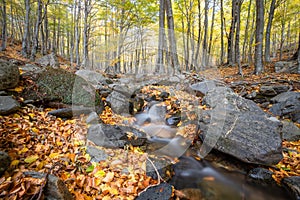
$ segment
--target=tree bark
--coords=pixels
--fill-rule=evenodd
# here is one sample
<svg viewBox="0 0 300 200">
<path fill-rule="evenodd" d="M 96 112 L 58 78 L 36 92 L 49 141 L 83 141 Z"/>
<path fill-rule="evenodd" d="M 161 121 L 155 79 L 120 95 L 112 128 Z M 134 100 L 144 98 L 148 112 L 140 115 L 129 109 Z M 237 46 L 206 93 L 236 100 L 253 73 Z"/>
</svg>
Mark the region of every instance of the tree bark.
<svg viewBox="0 0 300 200">
<path fill-rule="evenodd" d="M 241 67 L 240 50 L 240 44 L 239 46 L 240 40 L 240 14 L 241 10 L 242 0 L 237 0 L 237 4 L 238 4 L 236 8 L 237 17 L 236 18 L 236 28 L 235 45 L 235 56 L 236 62 L 238 66 L 238 73 L 239 75 L 243 75 L 242 66 Z"/>
<path fill-rule="evenodd" d="M 164 72 L 164 64 L 163 66 L 164 60 L 164 48 L 165 28 L 165 0 L 160 0 L 159 17 L 159 30 L 158 53 L 157 58 L 155 71 L 156 73 L 160 72 Z"/>
<path fill-rule="evenodd" d="M 22 54 L 24 57 L 28 57 L 29 47 L 30 49 L 29 42 L 29 33 L 30 17 L 30 0 L 25 0 L 25 11 L 26 9 L 25 17 L 24 32 L 22 40 Z"/>
<path fill-rule="evenodd" d="M 209 42 L 208 53 L 209 57 L 211 56 L 212 40 L 213 36 L 214 24 L 215 10 L 216 0 L 213 0 L 213 9 L 212 13 L 211 26 L 210 35 Z"/>
<path fill-rule="evenodd" d="M 256 0 L 256 27 L 255 44 L 256 42 L 255 51 L 255 64 L 254 62 L 255 68 L 255 74 L 259 74 L 263 72 L 264 71 L 263 62 L 263 40 L 264 22 L 264 1 L 258 0 Z"/>
<path fill-rule="evenodd" d="M 207 40 L 208 24 L 208 7 L 209 3 L 208 0 L 205 0 L 205 6 L 204 11 L 205 9 L 204 25 L 204 35 L 203 42 L 202 63 L 202 67 L 206 67 L 208 64 L 208 57 Z"/>
<path fill-rule="evenodd" d="M 236 19 L 237 1 L 239 0 L 232 0 L 232 14 L 230 30 L 228 38 L 227 61 L 228 65 L 232 67 L 235 62 L 234 53 L 234 37 L 235 31 Z"/>
<path fill-rule="evenodd" d="M 170 53 L 173 71 L 173 73 L 177 74 L 178 73 L 180 72 L 180 67 L 177 52 L 177 48 L 175 35 L 174 28 L 175 30 L 174 22 L 172 6 L 172 4 L 171 0 L 165 0 L 166 2 L 166 9 L 167 19 L 168 31 L 168 35 L 170 50 L 169 48 Z"/>
<path fill-rule="evenodd" d="M 223 0 L 220 0 L 221 20 L 221 45 L 220 60 L 220 61 L 221 66 L 224 62 L 224 13 L 223 4 Z"/>
<path fill-rule="evenodd" d="M 2 0 L 2 27 L 2 36 L 1 40 L 2 39 L 1 49 L 0 49 L 1 51 L 5 51 L 6 50 L 7 42 L 7 21 L 6 6 L 6 1 L 4 0 Z"/>
<path fill-rule="evenodd" d="M 247 14 L 246 26 L 245 28 L 244 37 L 242 53 L 242 60 L 244 61 L 246 60 L 246 56 L 247 42 L 249 40 L 248 36 L 249 37 L 248 33 L 249 31 L 249 22 L 251 10 L 252 2 L 252 0 L 250 0 L 249 3 Z"/>
<path fill-rule="evenodd" d="M 42 22 L 41 19 L 42 21 L 42 1 L 40 0 L 38 0 L 37 11 L 37 17 L 35 27 L 33 42 L 33 45 L 30 58 L 31 61 L 34 61 L 35 59 L 39 44 L 39 38 L 40 26 Z"/>
<path fill-rule="evenodd" d="M 265 60 L 266 62 L 270 62 L 270 41 L 271 31 L 272 23 L 274 15 L 274 13 L 276 6 L 275 7 L 276 3 L 276 0 L 272 0 L 270 7 L 270 13 L 269 11 L 268 21 L 266 29 L 265 42 Z"/>
</svg>

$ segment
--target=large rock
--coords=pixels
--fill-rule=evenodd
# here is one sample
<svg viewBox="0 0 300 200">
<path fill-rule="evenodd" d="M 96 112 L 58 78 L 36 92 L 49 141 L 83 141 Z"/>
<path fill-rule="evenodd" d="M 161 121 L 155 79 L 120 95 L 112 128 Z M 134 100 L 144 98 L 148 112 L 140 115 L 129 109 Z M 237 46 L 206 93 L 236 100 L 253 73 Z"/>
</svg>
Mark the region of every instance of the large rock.
<svg viewBox="0 0 300 200">
<path fill-rule="evenodd" d="M 102 112 L 104 108 L 102 104 L 100 106 L 99 104 L 96 108 L 94 107 L 84 107 L 76 106 L 68 108 L 63 108 L 55 110 L 49 111 L 48 114 L 52 115 L 57 117 L 70 119 L 70 118 L 82 115 L 82 114 L 87 115 L 93 112 L 97 111 L 97 113 L 101 113 Z"/>
<path fill-rule="evenodd" d="M 4 60 L 1 60 L 0 58 L 0 90 L 4 90 L 16 87 L 18 85 L 19 79 L 20 74 L 19 69 L 16 65 Z"/>
<path fill-rule="evenodd" d="M 57 57 L 54 53 L 52 53 L 47 55 L 46 55 L 36 60 L 36 64 L 37 63 L 42 66 L 45 67 L 50 67 L 57 68 L 59 67 L 59 63 Z"/>
<path fill-rule="evenodd" d="M 275 63 L 275 72 L 278 73 L 284 72 L 287 73 L 297 73 L 297 62 L 293 61 L 280 61 Z"/>
<path fill-rule="evenodd" d="M 233 156 L 245 162 L 266 165 L 270 165 L 278 163 L 282 158 L 282 153 L 280 131 L 281 133 L 281 124 L 278 120 L 274 120 L 266 115 L 264 111 L 260 108 L 252 101 L 243 98 L 234 93 L 231 89 L 219 87 L 210 91 L 209 91 L 203 100 L 203 103 L 212 109 L 204 111 L 202 115 L 200 115 L 199 124 L 201 130 L 200 137 L 204 142 L 199 152 L 204 156 L 213 148 L 214 148 L 222 152 Z"/>
<path fill-rule="evenodd" d="M 106 147 L 111 148 L 122 148 L 126 145 L 130 144 L 133 146 L 142 146 L 146 141 L 146 134 L 134 128 L 127 126 L 121 126 L 105 124 L 97 124 L 95 125 L 91 125 L 88 130 L 87 139 L 91 141 L 98 146 Z"/>
<path fill-rule="evenodd" d="M 142 192 L 136 199 L 137 200 L 167 200 L 172 198 L 172 192 L 173 190 L 171 185 L 167 183 L 161 183 L 161 184 L 147 188 L 147 190 Z"/>
<path fill-rule="evenodd" d="M 287 121 L 283 121 L 282 124 L 283 122 L 282 135 L 282 139 L 289 141 L 296 141 L 300 140 L 300 130 L 294 123 Z"/>
<path fill-rule="evenodd" d="M 11 161 L 11 159 L 7 153 L 0 151 L 0 178 L 6 170 L 7 170 L 10 165 Z"/>
<path fill-rule="evenodd" d="M 111 84 L 112 82 L 113 81 L 105 77 L 101 74 L 94 71 L 88 70 L 78 70 L 75 74 L 81 77 L 87 81 L 91 84 L 96 88 L 99 86 L 97 85 L 106 84 Z"/>
<path fill-rule="evenodd" d="M 266 96 L 275 96 L 281 93 L 286 92 L 291 88 L 287 85 L 262 85 L 260 88 L 260 94 Z"/>
<path fill-rule="evenodd" d="M 277 116 L 288 118 L 292 119 L 294 122 L 300 123 L 300 97 L 297 97 L 297 95 L 295 95 L 291 97 L 285 100 L 285 101 L 281 99 L 279 102 L 275 104 L 268 110 L 272 113 Z"/>
<path fill-rule="evenodd" d="M 105 160 L 109 157 L 107 153 L 105 151 L 100 149 L 96 147 L 91 146 L 87 146 L 87 148 L 86 153 L 90 155 L 92 163 L 93 162 L 99 162 Z"/>
<path fill-rule="evenodd" d="M 285 187 L 289 192 L 293 198 L 295 200 L 300 200 L 300 176 L 293 176 L 291 177 L 287 177 L 283 179 L 282 183 L 283 187 Z"/>
<path fill-rule="evenodd" d="M 109 102 L 114 113 L 119 114 L 125 114 L 130 115 L 128 114 L 133 114 L 133 108 L 132 104 L 133 98 L 132 98 L 135 94 L 135 93 L 140 87 L 141 86 L 133 85 L 115 85 L 113 88 L 113 92 L 109 94 L 107 98 L 106 99 L 107 102 Z"/>
<path fill-rule="evenodd" d="M 87 107 L 91 107 L 96 106 L 101 104 L 101 98 L 96 92 L 95 88 L 82 78 L 72 73 L 62 69 L 47 68 L 46 70 L 39 74 L 37 76 L 34 80 L 36 84 L 27 85 L 24 90 L 22 95 L 25 100 L 32 100 L 44 102 L 61 102 L 65 104 L 80 105 Z"/>
<path fill-rule="evenodd" d="M 44 191 L 45 199 L 50 200 L 73 200 L 74 198 L 68 189 L 63 181 L 57 177 L 51 174 L 49 174 L 47 178 L 47 183 L 44 189 Z M 38 172 L 31 171 L 27 171 L 23 173 L 25 176 L 29 176 L 33 178 L 40 179 L 44 179 L 46 175 L 47 174 L 45 174 Z"/>
<path fill-rule="evenodd" d="M 299 99 L 300 97 L 300 92 L 299 92 L 290 91 L 286 92 L 279 94 L 271 99 L 271 102 L 274 103 L 278 103 L 287 101 L 289 99 Z"/>
<path fill-rule="evenodd" d="M 5 115 L 15 112 L 20 108 L 20 104 L 14 99 L 10 96 L 0 96 L 0 115 Z"/>
<path fill-rule="evenodd" d="M 43 69 L 40 67 L 36 65 L 32 64 L 26 64 L 26 65 L 19 67 L 22 72 L 22 76 L 31 75 L 39 73 L 40 73 L 45 69 Z"/>
</svg>

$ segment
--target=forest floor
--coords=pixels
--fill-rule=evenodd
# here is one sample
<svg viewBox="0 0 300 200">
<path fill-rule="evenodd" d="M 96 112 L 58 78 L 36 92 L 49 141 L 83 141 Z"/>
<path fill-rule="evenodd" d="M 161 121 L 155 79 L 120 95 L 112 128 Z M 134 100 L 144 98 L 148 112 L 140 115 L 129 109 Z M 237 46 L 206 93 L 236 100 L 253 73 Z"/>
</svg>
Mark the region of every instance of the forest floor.
<svg viewBox="0 0 300 200">
<path fill-rule="evenodd" d="M 17 113 L 6 116 L 0 116 L 0 150 L 8 153 L 12 159 L 11 166 L 0 179 L 0 198 L 8 194 L 7 199 L 29 199 L 33 196 L 37 197 L 45 187 L 45 179 L 41 179 L 23 176 L 23 171 L 36 171 L 57 176 L 63 180 L 72 194 L 79 200 L 100 199 L 134 199 L 138 194 L 149 186 L 157 184 L 159 181 L 146 176 L 144 166 L 147 155 L 143 153 L 141 149 L 132 147 L 126 149 L 110 150 L 105 149 L 110 158 L 97 164 L 90 162 L 90 158 L 86 151 L 86 142 L 85 138 L 88 126 L 85 122 L 86 117 L 75 118 L 70 120 L 63 120 L 47 114 L 51 109 L 31 107 L 27 106 L 18 111 Z M 294 74 L 274 73 L 274 62 L 265 66 L 265 73 L 258 75 L 253 75 L 254 67 L 252 66 L 244 68 L 244 77 L 237 75 L 237 68 L 231 67 L 232 68 L 224 67 L 219 68 L 221 77 L 220 78 L 229 85 L 234 82 L 245 81 L 252 83 L 257 83 L 256 86 L 245 88 L 234 88 L 236 93 L 258 91 L 260 85 L 267 82 L 278 83 L 289 81 L 294 82 L 293 90 L 300 92 L 300 75 Z M 284 153 L 284 158 L 277 165 L 270 168 L 274 173 L 273 178 L 279 183 L 282 178 L 288 176 L 300 176 L 300 141 L 290 142 L 283 141 L 283 147 L 296 150 L 294 152 Z M 0 58 L 9 59 L 16 59 L 27 63 L 31 63 L 20 55 L 20 45 L 15 46 L 9 46 L 6 52 L 0 52 Z M 110 108 L 107 107 L 99 117 L 106 123 L 113 124 L 120 123 L 124 118 L 113 113 Z M 62 58 L 58 58 L 63 69 L 71 70 L 69 63 Z M 128 174 L 120 173 L 124 168 L 128 169 Z M 15 91 L 21 90 L 16 88 Z"/>
</svg>

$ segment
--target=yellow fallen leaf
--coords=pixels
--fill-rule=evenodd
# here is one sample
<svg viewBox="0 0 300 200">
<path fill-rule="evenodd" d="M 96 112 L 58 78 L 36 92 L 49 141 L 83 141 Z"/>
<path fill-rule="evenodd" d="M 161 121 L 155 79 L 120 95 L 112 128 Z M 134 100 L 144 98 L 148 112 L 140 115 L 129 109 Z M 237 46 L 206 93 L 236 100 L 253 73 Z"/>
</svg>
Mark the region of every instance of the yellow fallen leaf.
<svg viewBox="0 0 300 200">
<path fill-rule="evenodd" d="M 26 153 L 29 149 L 25 147 L 19 151 L 18 150 L 18 154 Z"/>
<path fill-rule="evenodd" d="M 35 133 L 39 133 L 39 129 L 38 129 L 34 127 L 30 129 Z"/>
<path fill-rule="evenodd" d="M 39 157 L 38 155 L 31 155 L 33 156 L 28 156 L 24 161 L 29 164 L 30 164 L 36 161 Z"/>
<path fill-rule="evenodd" d="M 104 177 L 106 173 L 102 170 L 98 170 L 100 171 L 98 171 L 93 175 L 97 178 Z"/>
<path fill-rule="evenodd" d="M 106 182 L 111 182 L 113 180 L 114 176 L 114 172 L 108 172 L 105 177 L 102 181 L 108 183 Z"/>
<path fill-rule="evenodd" d="M 18 160 L 14 160 L 11 162 L 11 166 L 17 166 L 18 165 L 20 161 Z"/>
<path fill-rule="evenodd" d="M 59 153 L 51 153 L 49 156 L 50 160 L 51 159 L 57 158 L 61 156 Z"/>
</svg>

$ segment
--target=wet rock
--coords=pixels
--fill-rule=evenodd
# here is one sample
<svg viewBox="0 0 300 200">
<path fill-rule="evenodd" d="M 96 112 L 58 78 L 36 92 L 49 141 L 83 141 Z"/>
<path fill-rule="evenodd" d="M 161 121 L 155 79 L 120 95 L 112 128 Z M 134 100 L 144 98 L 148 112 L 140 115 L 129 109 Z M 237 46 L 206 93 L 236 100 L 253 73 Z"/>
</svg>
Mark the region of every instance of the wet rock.
<svg viewBox="0 0 300 200">
<path fill-rule="evenodd" d="M 293 198 L 295 200 L 300 200 L 300 176 L 293 176 L 291 177 L 287 177 L 283 179 L 282 183 L 283 187 L 285 187 L 289 192 Z"/>
<path fill-rule="evenodd" d="M 290 97 L 292 98 L 289 98 L 285 101 L 280 101 L 280 102 L 273 105 L 269 110 L 272 113 L 277 116 L 283 117 L 285 118 L 289 118 L 293 121 L 299 123 L 300 123 L 300 98 L 296 98 Z"/>
<path fill-rule="evenodd" d="M 91 125 L 88 130 L 87 139 L 99 146 L 111 148 L 122 148 L 126 145 L 130 144 L 133 146 L 142 146 L 146 141 L 146 134 L 132 127 L 126 126 L 121 126 L 105 124 L 97 124 L 95 125 Z"/>
<path fill-rule="evenodd" d="M 104 150 L 102 150 L 96 147 L 91 146 L 87 146 L 87 148 L 86 153 L 90 155 L 91 157 L 91 161 L 94 162 L 99 162 L 105 160 L 109 157 Z"/>
<path fill-rule="evenodd" d="M 10 165 L 11 161 L 11 159 L 7 153 L 2 151 L 0 151 L 0 178 L 6 170 L 7 170 Z"/>
<path fill-rule="evenodd" d="M 0 59 L 0 90 L 4 90 L 16 87 L 18 85 L 19 81 L 20 74 L 19 69 L 16 65 L 10 62 Z"/>
<path fill-rule="evenodd" d="M 250 99 L 252 100 L 256 98 L 257 94 L 256 91 L 254 91 L 251 93 L 246 95 L 245 98 Z"/>
<path fill-rule="evenodd" d="M 14 99 L 10 96 L 0 96 L 0 115 L 7 115 L 15 112 L 20 108 L 20 104 Z"/>
<path fill-rule="evenodd" d="M 45 199 L 52 200 L 73 200 L 74 198 L 62 180 L 55 176 L 51 174 L 49 174 L 47 178 L 47 183 L 44 189 L 44 191 Z M 26 176 L 29 176 L 33 178 L 44 179 L 46 175 L 47 174 L 39 173 L 41 172 L 26 171 L 28 172 L 24 172 L 25 177 Z"/>
<path fill-rule="evenodd" d="M 57 68 L 59 67 L 59 63 L 57 57 L 54 53 L 52 53 L 47 55 L 46 55 L 36 60 L 36 64 L 37 63 L 42 66 L 44 67 L 48 67 Z"/>
<path fill-rule="evenodd" d="M 172 195 L 172 187 L 170 184 L 166 183 L 162 183 L 156 186 L 149 187 L 146 191 L 142 192 L 136 199 L 137 200 L 167 200 L 171 199 Z"/>
<path fill-rule="evenodd" d="M 283 125 L 282 132 L 282 139 L 289 141 L 296 141 L 300 140 L 300 130 L 294 123 L 286 121 L 282 121 Z"/>
<path fill-rule="evenodd" d="M 157 170 L 162 179 L 167 180 L 170 178 L 170 175 L 173 169 L 172 168 L 170 160 L 161 158 L 155 158 L 149 157 L 149 158 L 151 161 L 151 163 L 148 159 L 146 162 L 146 175 L 151 177 L 156 180 L 158 180 L 158 177 Z"/>
<path fill-rule="evenodd" d="M 173 117 L 168 117 L 166 120 L 166 124 L 170 126 L 176 126 L 180 123 L 181 119 L 181 117 L 171 116 Z"/>
<path fill-rule="evenodd" d="M 213 148 L 214 148 L 222 152 L 233 156 L 245 162 L 266 165 L 270 165 L 278 163 L 282 159 L 281 136 L 280 138 L 281 123 L 277 121 L 271 120 L 267 114 L 252 101 L 243 98 L 234 93 L 230 88 L 219 88 L 209 91 L 203 100 L 204 104 L 213 109 L 204 111 L 202 115 L 200 115 L 199 124 L 201 131 L 200 137 L 204 143 L 199 151 L 204 157 Z"/>
<path fill-rule="evenodd" d="M 261 185 L 265 186 L 276 185 L 276 183 L 272 177 L 273 174 L 274 173 L 264 168 L 254 168 L 249 172 L 247 177 L 250 182 L 250 183 L 255 184 Z"/>
</svg>

